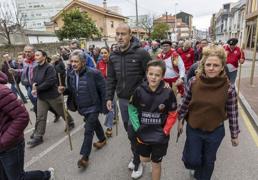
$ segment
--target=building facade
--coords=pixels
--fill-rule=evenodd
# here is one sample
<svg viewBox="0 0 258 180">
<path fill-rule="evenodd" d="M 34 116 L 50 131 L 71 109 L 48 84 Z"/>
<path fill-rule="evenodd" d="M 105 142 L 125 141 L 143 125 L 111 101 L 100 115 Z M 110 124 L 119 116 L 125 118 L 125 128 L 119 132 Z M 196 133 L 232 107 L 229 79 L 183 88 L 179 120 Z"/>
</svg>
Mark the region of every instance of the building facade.
<svg viewBox="0 0 258 180">
<path fill-rule="evenodd" d="M 115 12 L 111 11 L 107 8 L 106 0 L 103 1 L 103 7 L 97 6 L 92 4 L 77 0 L 74 0 L 67 5 L 51 18 L 51 22 L 47 22 L 45 23 L 47 32 L 48 31 L 53 32 L 62 28 L 64 24 L 63 19 L 63 12 L 69 12 L 69 10 L 71 10 L 75 8 L 79 9 L 82 12 L 86 12 L 91 19 L 92 19 L 96 26 L 99 30 L 103 38 L 104 39 L 108 39 L 106 40 L 112 41 L 115 39 L 116 33 L 115 31 L 119 24 L 124 23 L 127 19 L 127 18 Z"/>
<path fill-rule="evenodd" d="M 62 9 L 70 2 L 73 0 L 15 0 L 16 4 L 17 11 L 22 15 L 24 19 L 26 24 L 25 29 L 42 31 L 46 30 L 44 23 L 50 21 L 50 18 L 53 16 Z"/>
<path fill-rule="evenodd" d="M 246 17 L 245 15 L 246 24 L 247 42 L 246 46 L 247 46 L 248 49 L 250 49 L 254 48 L 256 32 L 257 31 L 258 15 L 258 4 L 257 0 L 247 0 L 246 8 Z"/>
<path fill-rule="evenodd" d="M 187 39 L 192 38 L 192 15 L 191 15 L 187 13 L 181 12 L 176 15 L 163 14 L 161 17 L 153 20 L 154 25 L 158 23 L 165 23 L 169 25 L 170 29 L 168 33 L 168 39 L 172 39 L 170 40 L 175 41 L 182 39 Z M 178 14 L 179 16 L 178 18 L 177 16 Z"/>
</svg>

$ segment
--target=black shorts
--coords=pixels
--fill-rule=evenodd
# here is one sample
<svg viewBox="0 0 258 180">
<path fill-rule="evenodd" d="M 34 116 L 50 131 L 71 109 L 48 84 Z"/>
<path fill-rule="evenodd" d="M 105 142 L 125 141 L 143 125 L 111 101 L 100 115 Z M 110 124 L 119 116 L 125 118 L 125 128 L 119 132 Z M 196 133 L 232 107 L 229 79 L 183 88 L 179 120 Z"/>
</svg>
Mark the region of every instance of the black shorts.
<svg viewBox="0 0 258 180">
<path fill-rule="evenodd" d="M 164 144 L 159 144 L 147 145 L 145 144 L 137 143 L 136 150 L 137 153 L 141 156 L 148 158 L 150 157 L 152 161 L 152 162 L 157 163 L 161 162 L 163 157 L 164 156 L 166 155 L 168 146 L 168 143 Z"/>
</svg>

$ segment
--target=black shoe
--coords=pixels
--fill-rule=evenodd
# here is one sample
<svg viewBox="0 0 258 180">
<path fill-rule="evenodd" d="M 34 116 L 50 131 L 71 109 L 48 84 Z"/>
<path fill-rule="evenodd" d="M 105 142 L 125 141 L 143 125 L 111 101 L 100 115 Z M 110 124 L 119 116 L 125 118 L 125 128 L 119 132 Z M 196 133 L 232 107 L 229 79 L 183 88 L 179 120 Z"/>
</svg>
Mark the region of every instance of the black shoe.
<svg viewBox="0 0 258 180">
<path fill-rule="evenodd" d="M 71 125 L 70 123 L 68 127 L 70 132 L 75 126 L 74 122 L 73 124 L 72 122 Z M 64 131 L 67 132 L 67 128 L 66 127 Z"/>
<path fill-rule="evenodd" d="M 30 135 L 30 139 L 33 139 L 34 137 L 34 132 Z"/>
<path fill-rule="evenodd" d="M 34 138 L 36 137 L 34 137 L 31 141 L 27 142 L 27 146 L 28 144 L 30 148 L 32 148 L 38 145 L 43 143 L 43 138 L 41 137 Z"/>
<path fill-rule="evenodd" d="M 59 121 L 60 120 L 60 116 L 58 115 L 56 115 L 54 121 L 53 122 L 55 123 Z"/>
</svg>

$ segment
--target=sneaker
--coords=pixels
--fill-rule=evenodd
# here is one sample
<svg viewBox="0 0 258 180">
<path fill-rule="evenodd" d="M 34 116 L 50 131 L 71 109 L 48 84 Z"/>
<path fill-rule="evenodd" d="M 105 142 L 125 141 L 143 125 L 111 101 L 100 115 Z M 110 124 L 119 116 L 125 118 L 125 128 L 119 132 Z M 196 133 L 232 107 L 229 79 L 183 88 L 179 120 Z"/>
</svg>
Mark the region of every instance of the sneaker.
<svg viewBox="0 0 258 180">
<path fill-rule="evenodd" d="M 40 137 L 35 138 L 35 136 L 32 140 L 27 142 L 27 146 L 28 144 L 30 148 L 32 148 L 43 143 L 43 139 L 44 138 Z"/>
<path fill-rule="evenodd" d="M 131 175 L 131 176 L 133 179 L 137 179 L 141 177 L 143 173 L 143 167 L 141 163 L 140 163 L 137 171 L 133 170 L 133 171 Z"/>
<path fill-rule="evenodd" d="M 78 168 L 86 168 L 88 166 L 89 162 L 88 158 L 87 158 L 83 156 L 82 157 L 82 158 L 78 160 L 77 164 Z"/>
<path fill-rule="evenodd" d="M 34 137 L 34 132 L 30 135 L 30 139 L 33 139 Z"/>
<path fill-rule="evenodd" d="M 133 160 L 132 158 L 128 165 L 128 169 L 132 171 L 134 170 L 135 166 L 133 162 Z"/>
<path fill-rule="evenodd" d="M 107 128 L 105 132 L 105 135 L 108 137 L 112 137 L 112 128 Z"/>
<path fill-rule="evenodd" d="M 54 121 L 53 122 L 55 123 L 59 121 L 60 120 L 60 116 L 58 115 L 56 115 Z"/>
<path fill-rule="evenodd" d="M 100 141 L 93 143 L 93 146 L 97 149 L 101 149 L 105 144 L 106 146 L 106 141 L 107 143 L 106 139 L 102 141 Z"/>
<path fill-rule="evenodd" d="M 47 170 L 50 172 L 50 176 L 49 180 L 55 180 L 55 175 L 54 168 L 51 167 Z"/>
</svg>

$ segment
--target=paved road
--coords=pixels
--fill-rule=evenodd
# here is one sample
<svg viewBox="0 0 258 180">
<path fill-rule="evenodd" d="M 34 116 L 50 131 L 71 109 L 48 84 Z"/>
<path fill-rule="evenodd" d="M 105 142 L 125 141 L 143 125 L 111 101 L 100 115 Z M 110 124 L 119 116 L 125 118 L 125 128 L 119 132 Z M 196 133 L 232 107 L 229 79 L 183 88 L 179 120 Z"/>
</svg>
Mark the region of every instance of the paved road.
<svg viewBox="0 0 258 180">
<path fill-rule="evenodd" d="M 58 123 L 53 123 L 53 114 L 49 113 L 49 120 L 44 138 L 44 143 L 32 149 L 26 147 L 25 160 L 25 166 L 26 170 L 41 169 L 46 169 L 49 167 L 54 167 L 56 171 L 57 180 L 130 180 L 130 172 L 126 167 L 131 158 L 129 142 L 124 131 L 121 122 L 119 125 L 119 135 L 109 139 L 107 146 L 100 150 L 93 149 L 90 159 L 90 166 L 84 171 L 80 171 L 77 167 L 77 161 L 80 157 L 79 153 L 84 131 L 82 117 L 76 113 L 72 113 L 76 123 L 76 128 L 72 131 L 73 151 L 70 151 L 67 137 L 64 131 L 64 123 L 61 119 Z M 240 139 L 240 145 L 235 148 L 231 146 L 228 125 L 226 123 L 226 136 L 218 152 L 216 166 L 212 180 L 258 180 L 257 170 L 258 168 L 258 144 L 256 145 L 245 122 L 249 120 L 242 118 L 241 113 L 239 120 L 241 130 Z M 184 168 L 181 157 L 185 139 L 184 134 L 176 145 L 176 125 L 172 131 L 170 143 L 167 155 L 164 159 L 162 167 L 162 179 L 167 180 L 185 180 L 190 179 L 188 172 Z M 247 61 L 243 66 L 242 71 L 244 77 L 250 76 L 250 70 L 251 62 Z M 145 164 L 144 173 L 142 180 L 149 180 L 151 175 L 150 164 Z M 29 140 L 29 136 L 32 132 L 33 126 L 30 125 L 26 128 L 25 135 L 26 142 Z M 31 112 L 29 112 L 34 126 L 35 120 L 35 115 Z M 31 105 L 27 104 L 27 109 L 30 109 Z M 103 116 L 100 116 L 101 121 L 103 122 Z M 258 70 L 255 75 L 258 76 Z"/>
<path fill-rule="evenodd" d="M 81 171 L 77 168 L 76 164 L 79 157 L 79 152 L 83 137 L 83 131 L 84 133 L 82 117 L 76 113 L 71 113 L 76 120 L 76 128 L 72 131 L 73 151 L 70 151 L 68 141 L 63 130 L 64 130 L 64 122 L 53 123 L 53 115 L 49 112 L 49 121 L 44 139 L 44 143 L 32 149 L 26 147 L 25 162 L 25 166 L 27 170 L 38 169 L 46 169 L 51 166 L 55 168 L 56 172 L 57 180 L 130 180 L 130 172 L 127 168 L 127 165 L 131 157 L 129 150 L 129 143 L 122 127 L 122 123 L 119 124 L 119 135 L 109 139 L 107 146 L 100 150 L 93 149 L 90 159 L 90 166 L 85 171 Z M 226 136 L 218 152 L 216 167 L 213 177 L 214 180 L 253 180 L 258 179 L 257 173 L 258 165 L 258 148 L 255 144 L 246 126 L 242 117 L 240 115 L 240 125 L 241 129 L 240 140 L 240 145 L 236 148 L 231 147 L 228 128 L 228 124 L 226 124 Z M 185 180 L 189 179 L 188 171 L 185 170 L 180 159 L 184 143 L 185 138 L 184 134 L 180 139 L 177 145 L 175 142 L 176 138 L 176 132 L 174 127 L 171 137 L 168 153 L 163 162 L 162 175 L 162 179 L 167 180 Z M 144 171 L 144 175 L 141 179 L 146 180 L 150 180 L 150 165 L 146 164 Z M 28 141 L 32 126 L 27 126 L 25 137 Z M 35 119 L 33 113 L 30 112 L 32 119 Z M 103 121 L 103 116 L 101 116 L 101 121 Z"/>
</svg>

